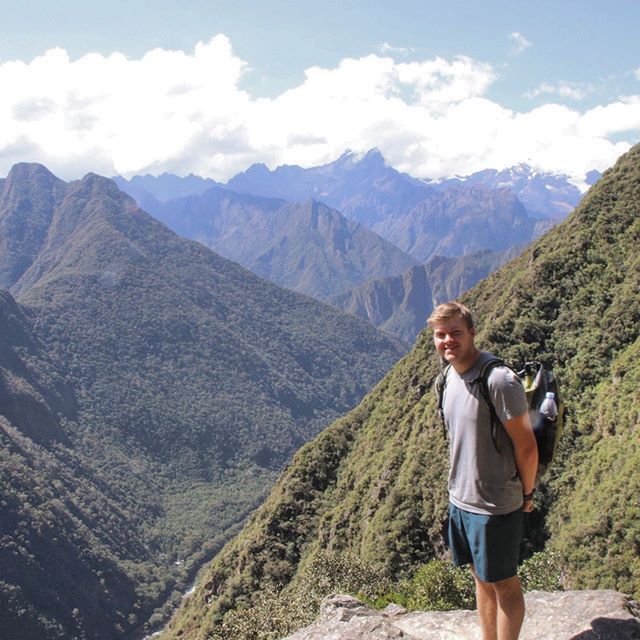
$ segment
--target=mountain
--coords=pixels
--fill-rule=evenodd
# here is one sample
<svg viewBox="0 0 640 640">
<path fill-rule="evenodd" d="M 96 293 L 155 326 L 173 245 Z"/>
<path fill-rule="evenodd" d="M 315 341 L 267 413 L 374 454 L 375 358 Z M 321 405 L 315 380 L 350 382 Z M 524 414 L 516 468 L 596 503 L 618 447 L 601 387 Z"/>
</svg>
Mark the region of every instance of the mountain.
<svg viewBox="0 0 640 640">
<path fill-rule="evenodd" d="M 181 236 L 199 241 L 225 257 L 235 260 L 255 273 L 277 284 L 320 299 L 324 299 L 358 285 L 367 280 L 399 273 L 415 263 L 414 259 L 361 225 L 345 218 L 338 212 L 321 203 L 311 200 L 304 203 L 288 203 L 282 200 L 235 193 L 227 189 L 212 188 L 201 195 L 176 199 L 150 209 L 152 214 Z"/>
<path fill-rule="evenodd" d="M 520 164 L 513 167 L 500 171 L 489 169 L 477 172 L 465 177 L 449 179 L 433 185 L 437 189 L 447 189 L 451 186 L 456 185 L 474 186 L 480 185 L 490 189 L 508 189 L 517 196 L 529 213 L 536 217 L 554 219 L 558 221 L 564 219 L 577 205 L 583 195 L 579 188 L 568 181 L 568 176 L 546 172 L 539 172 L 525 164 Z M 589 172 L 586 178 L 586 184 L 594 184 L 601 175 L 597 172 Z"/>
<path fill-rule="evenodd" d="M 146 619 L 161 620 L 165 600 L 175 601 L 202 561 L 212 555 L 259 502 L 293 452 L 337 416 L 352 407 L 400 356 L 400 346 L 365 323 L 299 294 L 279 288 L 194 242 L 181 239 L 141 209 L 109 180 L 93 174 L 67 184 L 39 165 L 19 164 L 0 185 L 0 286 L 10 289 L 3 318 L 18 317 L 17 328 L 0 334 L 1 388 L 10 391 L 1 401 L 3 430 L 13 443 L 4 453 L 3 486 L 12 498 L 3 502 L 2 534 L 20 536 L 6 542 L 0 586 L 3 597 L 3 631 L 21 638 L 85 637 L 105 640 L 142 632 Z M 54 582 L 76 582 L 53 597 L 49 587 Z M 40 622 L 29 617 L 32 611 L 44 612 Z"/>
<path fill-rule="evenodd" d="M 42 346 L 34 335 L 23 311 L 8 292 L 0 289 L 0 323 L 2 330 L 0 337 L 0 414 L 22 434 L 38 444 L 45 446 L 55 442 L 68 442 L 62 429 L 58 416 L 72 417 L 76 411 L 72 392 L 47 358 Z"/>
<path fill-rule="evenodd" d="M 414 206 L 433 193 L 433 189 L 425 183 L 389 167 L 378 149 L 372 149 L 366 153 L 360 154 L 347 151 L 337 161 L 316 167 L 304 168 L 298 166 L 284 165 L 272 171 L 262 164 L 257 164 L 229 180 L 227 186 L 234 191 L 268 197 L 274 197 L 297 202 L 303 202 L 313 199 L 321 201 L 340 212 L 348 218 L 371 228 L 378 222 L 394 216 Z"/>
<path fill-rule="evenodd" d="M 435 255 L 448 257 L 464 255 L 483 250 L 504 251 L 516 245 L 531 242 L 539 233 L 537 221 L 530 217 L 515 195 L 507 189 L 492 190 L 481 186 L 466 187 L 454 185 L 443 191 L 435 193 L 402 215 L 382 222 L 373 226 L 373 230 L 420 261 L 425 262 Z"/>
<path fill-rule="evenodd" d="M 639 412 L 640 408 L 640 259 L 637 251 L 640 241 L 640 144 L 608 170 L 567 219 L 529 247 L 521 256 L 488 277 L 461 298 L 474 310 L 478 325 L 478 345 L 516 364 L 534 356 L 548 363 L 560 378 L 568 412 L 560 451 L 527 525 L 526 551 L 544 548 L 554 551 L 566 585 L 572 588 L 615 588 L 636 598 L 640 595 L 638 496 L 640 492 Z M 441 531 L 446 512 L 447 449 L 431 386 L 439 368 L 428 330 L 420 334 L 414 348 L 350 413 L 338 420 L 298 452 L 262 506 L 252 516 L 239 536 L 227 545 L 204 572 L 197 589 L 162 637 L 199 638 L 220 628 L 221 615 L 241 601 L 245 608 L 266 584 L 286 585 L 289 596 L 313 554 L 321 549 L 336 556 L 336 571 L 344 571 L 350 554 L 372 564 L 379 574 L 402 578 L 427 561 L 445 553 Z M 314 575 L 316 585 L 326 577 Z"/>
<path fill-rule="evenodd" d="M 48 357 L 25 312 L 6 291 L 0 291 L 0 478 L 2 489 L 0 508 L 0 613 L 3 639 L 19 638 L 100 637 L 96 629 L 128 626 L 127 616 L 133 616 L 132 602 L 140 603 L 136 582 L 118 562 L 123 556 L 150 569 L 160 568 L 142 542 L 144 531 L 139 520 L 129 511 L 131 504 L 125 488 L 106 485 L 95 469 L 74 452 L 66 426 L 77 414 L 74 393 Z"/>
<path fill-rule="evenodd" d="M 309 168 L 286 164 L 270 171 L 264 164 L 256 164 L 229 180 L 227 188 L 237 193 L 263 198 L 274 198 L 289 202 L 306 203 L 312 200 L 323 202 L 349 219 L 358 222 L 423 263 L 435 255 L 454 256 L 485 250 L 501 251 L 535 239 L 568 214 L 581 198 L 581 192 L 563 176 L 536 172 L 524 164 L 501 172 L 489 169 L 464 177 L 429 184 L 389 167 L 378 148 L 364 153 L 346 152 L 334 162 Z M 147 176 L 118 184 L 133 196 L 141 207 L 157 216 L 160 209 L 164 218 L 172 216 L 164 202 L 166 193 L 142 189 L 152 178 Z M 205 243 L 264 276 L 269 272 L 255 269 L 236 247 L 226 253 L 224 247 Z M 181 187 L 185 194 L 202 195 L 203 181 L 196 184 L 185 178 Z M 233 242 L 241 244 L 239 235 Z"/>
<path fill-rule="evenodd" d="M 254 165 L 228 182 L 227 187 L 239 192 L 298 201 L 315 198 L 338 210 L 346 217 L 361 223 L 423 264 L 434 255 L 455 256 L 487 249 L 501 251 L 518 244 L 529 242 L 552 226 L 553 221 L 540 219 L 529 214 L 513 191 L 504 187 L 495 189 L 486 175 L 485 183 L 477 176 L 469 181 L 455 180 L 432 186 L 389 167 L 379 150 L 373 149 L 365 154 L 346 153 L 333 163 L 306 169 L 295 166 L 282 166 L 272 171 L 263 165 Z M 521 176 L 520 191 L 527 194 L 527 181 L 535 176 L 531 173 Z M 565 207 L 564 215 L 571 209 Z"/>
<path fill-rule="evenodd" d="M 168 173 L 157 176 L 147 174 L 143 176 L 134 176 L 128 180 L 120 175 L 111 178 L 123 192 L 131 196 L 144 211 L 150 212 L 161 206 L 165 201 L 192 195 L 199 195 L 211 188 L 221 186 L 217 182 L 209 178 L 202 178 L 193 174 L 183 177 Z"/>
<path fill-rule="evenodd" d="M 331 304 L 368 321 L 375 326 L 411 344 L 425 325 L 426 319 L 437 304 L 458 298 L 475 284 L 524 250 L 524 246 L 516 247 L 504 252 L 482 251 L 458 257 L 433 256 L 425 265 L 411 267 L 400 275 L 367 282 L 352 290 L 328 299 Z"/>
<path fill-rule="evenodd" d="M 381 152 L 374 148 L 365 153 L 347 151 L 334 162 L 308 168 L 292 165 L 284 165 L 272 170 L 260 162 L 229 180 L 227 187 L 237 192 L 301 202 L 313 199 L 319 200 L 340 211 L 349 218 L 371 227 L 377 223 L 413 207 L 433 193 L 458 185 L 470 187 L 479 185 L 489 189 L 508 189 L 517 196 L 532 217 L 544 219 L 549 218 L 557 222 L 565 217 L 580 201 L 583 193 L 566 175 L 535 170 L 524 162 L 503 170 L 487 169 L 465 176 L 456 177 L 437 182 L 419 180 L 388 166 Z M 153 198 L 160 202 L 191 195 L 201 195 L 209 188 L 221 185 L 213 180 L 192 175 L 181 177 L 166 173 L 160 176 L 134 176 L 129 181 L 119 176 L 113 178 L 121 189 L 136 199 L 139 204 L 147 198 Z M 585 177 L 585 184 L 592 185 L 602 176 L 598 171 L 589 171 Z"/>
<path fill-rule="evenodd" d="M 158 176 L 154 176 L 147 174 L 143 176 L 134 176 L 128 180 L 119 175 L 112 179 L 121 190 L 137 200 L 139 194 L 147 194 L 160 202 L 165 202 L 172 199 L 194 195 L 201 195 L 210 188 L 223 186 L 211 178 L 204 178 L 192 174 L 182 177 L 169 173 L 165 173 Z"/>
<path fill-rule="evenodd" d="M 592 170 L 586 173 L 585 180 L 586 184 L 590 186 L 594 185 L 602 176 L 602 175 L 599 171 L 595 170 Z"/>
</svg>

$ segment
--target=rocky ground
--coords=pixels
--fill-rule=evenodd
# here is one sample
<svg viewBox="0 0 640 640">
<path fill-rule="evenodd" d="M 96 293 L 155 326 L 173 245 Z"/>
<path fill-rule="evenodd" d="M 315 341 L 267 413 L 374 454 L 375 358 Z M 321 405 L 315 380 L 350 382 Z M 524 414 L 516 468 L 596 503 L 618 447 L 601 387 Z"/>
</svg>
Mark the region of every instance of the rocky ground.
<svg viewBox="0 0 640 640">
<path fill-rule="evenodd" d="M 370 608 L 351 596 L 336 595 L 328 598 L 323 602 L 320 616 L 314 624 L 289 636 L 285 640 L 482 640 L 477 611 L 425 612 L 408 612 L 393 604 L 381 612 Z M 564 592 L 530 592 L 525 595 L 527 612 L 519 640 L 640 640 L 640 622 L 637 605 L 621 594 L 614 591 L 568 591 Z"/>
</svg>

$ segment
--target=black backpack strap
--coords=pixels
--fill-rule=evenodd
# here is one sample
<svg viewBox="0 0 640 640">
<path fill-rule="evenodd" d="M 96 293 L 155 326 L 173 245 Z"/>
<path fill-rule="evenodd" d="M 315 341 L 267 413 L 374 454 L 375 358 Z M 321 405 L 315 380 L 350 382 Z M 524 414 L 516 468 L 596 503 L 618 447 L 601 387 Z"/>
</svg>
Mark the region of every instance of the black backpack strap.
<svg viewBox="0 0 640 640">
<path fill-rule="evenodd" d="M 438 375 L 435 382 L 435 388 L 438 400 L 438 412 L 442 422 L 444 434 L 446 439 L 447 433 L 446 424 L 444 416 L 443 403 L 445 389 L 447 381 L 447 376 L 452 364 L 447 364 Z"/>
<path fill-rule="evenodd" d="M 492 370 L 499 366 L 504 366 L 511 369 L 504 361 L 498 358 L 491 358 L 484 363 L 478 376 L 471 383 L 478 384 L 482 396 L 488 406 L 490 412 L 491 432 L 492 440 L 497 451 L 501 453 L 498 443 L 497 432 L 498 434 L 498 426 L 502 424 L 498 417 L 490 395 L 488 384 L 488 378 Z"/>
<path fill-rule="evenodd" d="M 517 377 L 517 372 L 500 358 L 491 358 L 484 363 L 478 376 L 471 381 L 472 384 L 478 384 L 480 392 L 488 407 L 490 412 L 491 434 L 492 440 L 497 451 L 501 453 L 498 443 L 497 432 L 498 434 L 498 426 L 503 426 L 497 414 L 490 395 L 488 384 L 488 378 L 492 370 L 499 366 L 507 367 L 513 371 Z M 446 385 L 448 371 L 452 365 L 448 364 L 437 377 L 436 382 L 436 391 L 438 398 L 438 411 L 443 423 L 443 427 L 446 437 L 446 425 L 444 417 L 443 402 L 444 392 Z"/>
</svg>

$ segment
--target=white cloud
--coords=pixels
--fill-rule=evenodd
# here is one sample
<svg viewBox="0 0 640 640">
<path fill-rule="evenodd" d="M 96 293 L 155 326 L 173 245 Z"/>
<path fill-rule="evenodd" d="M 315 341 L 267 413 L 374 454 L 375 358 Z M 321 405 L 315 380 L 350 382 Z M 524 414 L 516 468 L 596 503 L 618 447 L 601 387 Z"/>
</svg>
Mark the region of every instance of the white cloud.
<svg viewBox="0 0 640 640">
<path fill-rule="evenodd" d="M 521 33 L 517 32 L 511 32 L 507 37 L 513 44 L 511 51 L 511 55 L 519 55 L 532 46 L 532 43 L 524 37 Z"/>
<path fill-rule="evenodd" d="M 596 107 L 590 110 L 580 119 L 580 134 L 603 138 L 621 133 L 640 131 L 640 96 L 633 96 L 616 103 Z"/>
<path fill-rule="evenodd" d="M 190 52 L 154 50 L 139 59 L 129 59 L 118 53 L 107 56 L 92 54 L 74 61 L 61 49 L 50 50 L 30 63 L 8 62 L 0 65 L 0 175 L 18 161 L 41 161 L 62 178 L 75 178 L 90 170 L 104 175 L 171 172 L 182 174 L 192 172 L 224 181 L 253 163 L 314 165 L 333 160 L 347 148 L 361 152 L 378 146 L 392 165 L 415 176 L 437 178 L 526 162 L 540 169 L 565 172 L 580 179 L 588 169 L 606 169 L 630 145 L 610 142 L 609 136 L 627 132 L 640 133 L 640 98 L 633 96 L 583 112 L 550 103 L 520 114 L 488 99 L 486 93 L 499 76 L 493 66 L 465 57 L 404 62 L 373 54 L 357 59 L 344 59 L 334 68 L 309 67 L 302 83 L 274 98 L 254 98 L 239 87 L 248 65 L 234 54 L 228 37 L 219 35 Z M 559 86 L 551 86 L 550 95 L 559 94 Z"/>
<path fill-rule="evenodd" d="M 540 83 L 535 89 L 528 91 L 524 94 L 524 98 L 532 99 L 544 95 L 553 95 L 578 101 L 583 99 L 595 91 L 593 85 L 585 83 L 570 82 L 566 81 L 562 81 L 555 84 L 547 82 Z"/>
<path fill-rule="evenodd" d="M 393 46 L 386 42 L 380 44 L 378 48 L 379 52 L 383 54 L 391 54 L 395 53 L 403 55 L 407 55 L 414 52 L 416 50 L 412 48 L 401 47 L 397 47 Z"/>
<path fill-rule="evenodd" d="M 483 95 L 497 77 L 490 65 L 477 62 L 467 57 L 460 56 L 450 63 L 441 58 L 420 63 L 415 62 L 395 65 L 396 74 L 398 82 L 408 87 L 412 87 L 419 102 L 426 106 L 441 103 L 447 104 Z"/>
<path fill-rule="evenodd" d="M 96 169 L 104 171 L 130 172 L 155 169 L 174 158 L 193 137 L 225 138 L 229 131 L 237 132 L 239 116 L 249 103 L 249 97 L 237 87 L 246 64 L 232 54 L 230 41 L 225 36 L 217 36 L 207 43 L 198 43 L 192 55 L 177 51 L 151 50 L 140 60 L 129 60 L 117 52 L 107 57 L 93 53 L 73 62 L 62 49 L 50 50 L 29 64 L 11 62 L 0 65 L 0 85 L 4 87 L 0 105 L 0 152 L 24 137 L 40 149 L 39 158 L 48 158 L 57 168 L 73 158 L 73 164 L 85 163 L 88 169 L 96 170 L 94 163 L 96 149 L 100 150 L 101 165 Z"/>
</svg>

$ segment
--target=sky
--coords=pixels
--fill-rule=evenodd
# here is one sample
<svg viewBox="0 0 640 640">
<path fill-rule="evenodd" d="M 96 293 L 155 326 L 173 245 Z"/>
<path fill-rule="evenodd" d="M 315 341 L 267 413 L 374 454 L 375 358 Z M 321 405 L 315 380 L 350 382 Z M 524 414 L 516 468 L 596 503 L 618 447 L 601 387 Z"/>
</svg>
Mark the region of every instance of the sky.
<svg viewBox="0 0 640 640">
<path fill-rule="evenodd" d="M 331 162 L 348 149 L 359 152 L 378 147 L 389 164 L 416 177 L 435 180 L 524 162 L 539 170 L 568 174 L 579 185 L 589 169 L 604 170 L 640 139 L 640 1 L 545 0 L 353 1 L 295 1 L 113 0 L 106 2 L 0 1 L 0 175 L 6 175 L 15 162 L 40 162 L 64 180 L 76 179 L 91 171 L 104 175 L 193 173 L 223 182 L 259 161 L 272 168 L 284 164 L 311 166 Z"/>
</svg>

